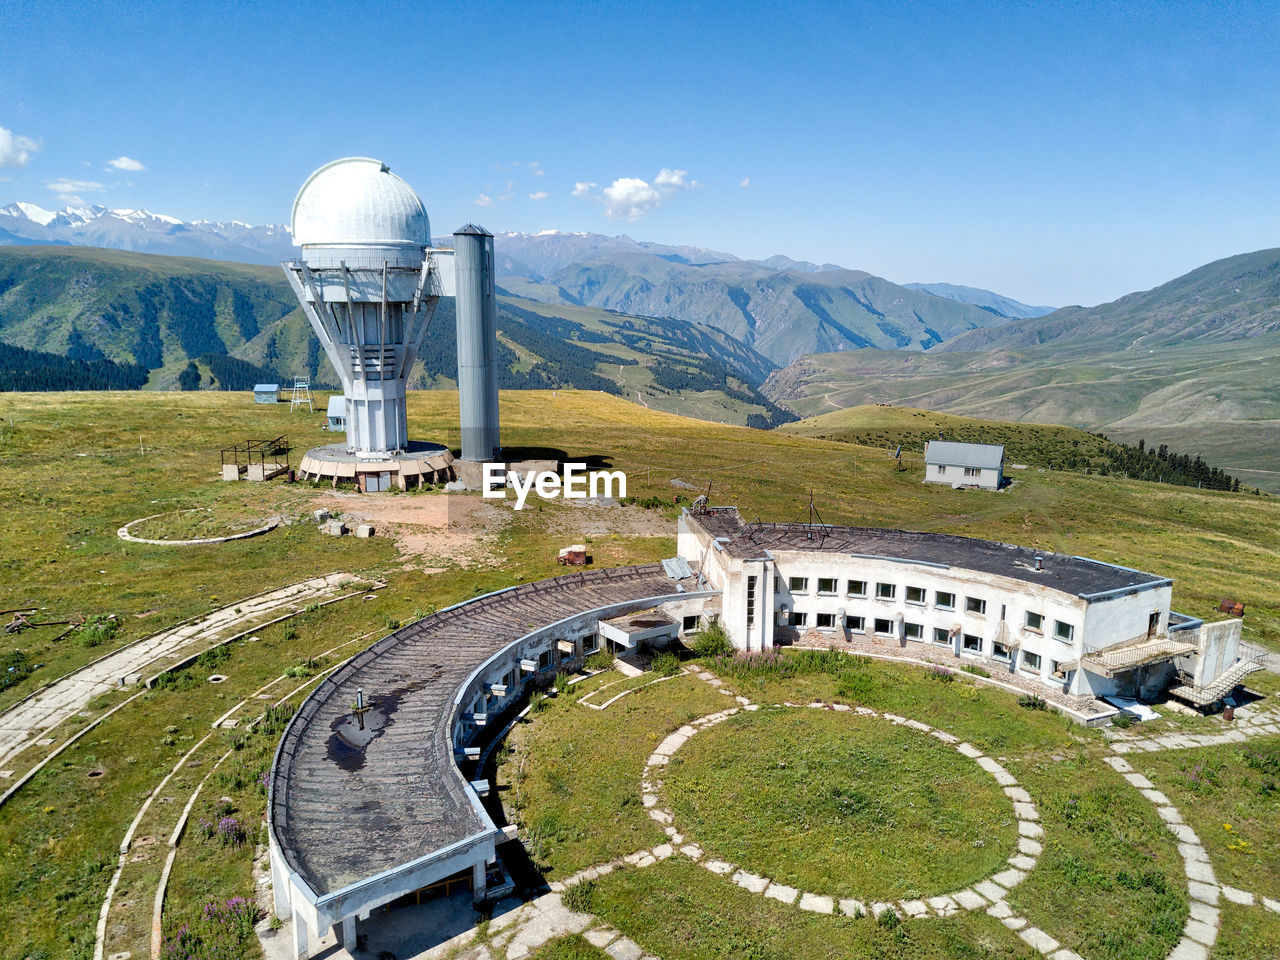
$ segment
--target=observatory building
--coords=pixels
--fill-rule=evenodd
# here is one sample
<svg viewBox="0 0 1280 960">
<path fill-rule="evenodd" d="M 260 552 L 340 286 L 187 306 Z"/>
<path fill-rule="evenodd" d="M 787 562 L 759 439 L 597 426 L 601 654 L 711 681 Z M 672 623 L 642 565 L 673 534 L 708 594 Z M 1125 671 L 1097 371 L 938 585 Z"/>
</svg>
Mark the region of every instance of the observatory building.
<svg viewBox="0 0 1280 960">
<path fill-rule="evenodd" d="M 284 272 L 343 387 L 347 442 L 313 449 L 301 461 L 303 477 L 352 480 L 363 490 L 374 491 L 453 476 L 453 454 L 445 446 L 409 440 L 406 413 L 406 384 L 441 297 L 456 297 L 462 459 L 478 463 L 492 460 L 499 452 L 493 237 L 485 229 L 468 224 L 454 234 L 454 248 L 432 248 L 429 217 L 417 193 L 378 159 L 346 158 L 322 166 L 305 181 L 294 202 L 291 219 L 294 243 L 303 249 L 300 259 L 283 263 Z"/>
</svg>

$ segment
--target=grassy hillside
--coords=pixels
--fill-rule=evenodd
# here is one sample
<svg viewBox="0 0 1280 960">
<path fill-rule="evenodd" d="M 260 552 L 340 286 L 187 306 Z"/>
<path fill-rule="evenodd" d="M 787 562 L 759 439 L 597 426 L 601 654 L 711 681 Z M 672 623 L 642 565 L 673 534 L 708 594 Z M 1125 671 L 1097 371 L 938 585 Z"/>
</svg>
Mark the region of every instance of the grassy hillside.
<svg viewBox="0 0 1280 960">
<path fill-rule="evenodd" d="M 829 413 L 784 425 L 778 429 L 789 434 L 857 444 L 891 450 L 901 444 L 904 452 L 923 456 L 925 442 L 937 439 L 1005 445 L 1006 463 L 1019 463 L 1038 466 L 1057 464 L 1074 455 L 1100 464 L 1115 445 L 1098 436 L 1068 427 L 1029 425 L 988 421 L 905 407 L 861 406 Z"/>
<path fill-rule="evenodd" d="M 1272 333 L 1241 341 L 1187 343 L 1099 354 L 1086 345 L 1059 344 L 1017 351 L 1001 349 L 969 353 L 931 351 L 918 355 L 867 350 L 806 357 L 769 378 L 763 392 L 805 417 L 843 408 L 885 402 L 992 420 L 1060 424 L 1098 432 L 1125 443 L 1167 444 L 1172 449 L 1201 456 L 1253 485 L 1280 493 L 1280 334 Z"/>
<path fill-rule="evenodd" d="M 623 564 L 674 553 L 674 507 L 657 512 L 632 505 L 614 512 L 546 502 L 519 513 L 497 508 L 466 525 L 465 508 L 483 506 L 478 496 L 428 492 L 367 497 L 400 510 L 445 501 L 450 521 L 407 558 L 389 539 L 327 538 L 304 520 L 256 539 L 190 549 L 121 543 L 114 530 L 129 520 L 182 506 L 306 516 L 329 491 L 300 485 L 217 482 L 218 450 L 236 440 L 287 433 L 298 451 L 333 438 L 319 430 L 320 415 L 255 405 L 246 393 L 0 393 L 0 495 L 8 507 L 0 536 L 0 571 L 14 605 L 27 602 L 57 612 L 116 613 L 124 625 L 109 643 L 90 648 L 73 639 L 54 641 L 58 627 L 0 636 L 0 656 L 21 649 L 38 668 L 0 696 L 4 705 L 110 648 L 249 595 L 306 577 L 341 569 L 384 578 L 389 586 L 374 599 L 320 608 L 228 648 L 216 671 L 229 679 L 215 686 L 196 670 L 186 686 L 149 692 L 93 730 L 0 810 L 0 923 L 6 956 L 90 957 L 94 929 L 125 830 L 147 793 L 235 702 L 291 669 L 269 695 L 282 697 L 407 618 L 480 592 L 564 572 L 555 563 L 555 546 L 589 539 L 598 563 Z M 596 457 L 629 475 L 629 495 L 666 499 L 711 485 L 713 501 L 739 504 L 747 516 L 788 521 L 803 515 L 811 492 L 827 522 L 893 525 L 989 537 L 1121 563 L 1175 577 L 1174 608 L 1205 617 L 1224 595 L 1248 603 L 1245 638 L 1280 650 L 1278 500 L 1033 469 L 1009 492 L 991 495 L 921 484 L 913 472 L 896 472 L 881 448 L 714 424 L 653 410 L 613 395 L 561 390 L 504 392 L 500 401 L 505 445 L 555 447 L 576 458 Z M 212 845 L 189 835 L 179 847 L 165 908 L 166 922 L 196 913 L 208 899 L 251 892 L 252 842 L 239 850 Z M 256 823 L 263 799 L 253 792 L 259 764 L 269 763 L 271 738 L 250 739 L 209 785 L 193 818 L 209 817 L 224 793 Z M 198 781 L 245 730 L 215 731 L 196 771 L 172 804 L 155 803 L 145 834 L 163 838 L 149 867 L 158 874 L 172 822 Z M 410 395 L 410 435 L 457 443 L 457 394 L 423 390 Z M 119 902 L 136 904 L 145 945 L 154 888 L 138 878 L 117 890 Z M 470 530 L 482 548 L 466 562 L 444 556 L 451 542 Z M 123 698 L 118 694 L 101 697 L 87 712 L 95 717 Z M 337 501 L 348 511 L 367 501 L 355 496 Z M 341 643 L 351 644 L 317 661 L 309 659 Z M 78 720 L 48 734 L 65 737 Z M 584 532 L 600 522 L 616 532 Z"/>
<path fill-rule="evenodd" d="M 947 343 L 945 350 L 970 351 L 998 347 L 1019 349 L 1050 343 L 1090 344 L 1097 352 L 1130 349 L 1149 349 L 1158 345 L 1197 342 L 1220 342 L 1257 337 L 1280 331 L 1280 247 L 1234 256 L 1215 261 L 1150 290 L 1129 294 L 1115 301 L 1094 307 L 1067 307 L 1044 316 L 1018 321 L 996 330 L 976 330 Z"/>
<path fill-rule="evenodd" d="M 928 440 L 941 440 L 1004 445 L 1007 476 L 1018 465 L 1109 475 L 1222 490 L 1247 490 L 1246 485 L 1212 464 L 1165 449 L 1115 443 L 1099 435 L 1067 427 L 1010 423 L 969 418 L 904 407 L 865 406 L 846 409 L 784 425 L 778 429 L 792 434 L 881 447 L 888 451 L 901 451 L 901 462 L 920 467 Z"/>
</svg>

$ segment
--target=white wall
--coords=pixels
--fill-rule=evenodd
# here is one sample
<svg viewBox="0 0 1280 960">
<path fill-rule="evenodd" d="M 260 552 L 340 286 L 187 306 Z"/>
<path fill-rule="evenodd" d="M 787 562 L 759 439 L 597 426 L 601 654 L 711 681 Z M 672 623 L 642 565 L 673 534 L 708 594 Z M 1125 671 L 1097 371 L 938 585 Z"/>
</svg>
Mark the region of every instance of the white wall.
<svg viewBox="0 0 1280 960">
<path fill-rule="evenodd" d="M 965 467 L 950 465 L 926 464 L 925 480 L 932 483 L 975 485 L 985 489 L 998 489 L 1002 478 L 1002 471 L 994 468 L 980 468 L 978 477 L 971 477 L 965 476 Z"/>
</svg>

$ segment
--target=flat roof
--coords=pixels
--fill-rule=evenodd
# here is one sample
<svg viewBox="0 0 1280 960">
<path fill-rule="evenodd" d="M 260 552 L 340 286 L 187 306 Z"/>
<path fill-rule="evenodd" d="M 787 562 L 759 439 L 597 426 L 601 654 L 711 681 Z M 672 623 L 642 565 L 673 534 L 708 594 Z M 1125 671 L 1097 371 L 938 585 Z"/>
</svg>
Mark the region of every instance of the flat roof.
<svg viewBox="0 0 1280 960">
<path fill-rule="evenodd" d="M 1129 589 L 1165 585 L 1173 581 L 1145 572 L 1090 559 L 956 535 L 877 528 L 803 524 L 745 523 L 735 507 L 713 508 L 705 514 L 686 514 L 720 542 L 720 548 L 736 558 L 747 559 L 765 557 L 767 551 L 808 550 L 961 568 L 1038 584 L 1086 599 Z M 1036 557 L 1043 559 L 1043 569 L 1036 570 Z"/>
<path fill-rule="evenodd" d="M 651 603 L 697 590 L 696 581 L 676 582 L 657 564 L 569 574 L 487 595 L 434 614 L 390 634 L 340 667 L 307 698 L 282 738 L 271 776 L 270 824 L 284 858 L 318 897 L 492 830 L 455 762 L 451 723 L 455 701 L 475 670 L 511 643 L 532 632 L 579 613 L 630 601 Z M 358 687 L 370 708 L 361 731 L 351 718 Z"/>
<path fill-rule="evenodd" d="M 1004 445 L 984 444 L 938 440 L 926 442 L 925 463 L 976 468 L 994 469 L 1000 467 L 1004 458 Z"/>
<path fill-rule="evenodd" d="M 677 621 L 666 613 L 656 608 L 652 608 L 607 619 L 601 622 L 629 634 L 677 625 Z"/>
</svg>

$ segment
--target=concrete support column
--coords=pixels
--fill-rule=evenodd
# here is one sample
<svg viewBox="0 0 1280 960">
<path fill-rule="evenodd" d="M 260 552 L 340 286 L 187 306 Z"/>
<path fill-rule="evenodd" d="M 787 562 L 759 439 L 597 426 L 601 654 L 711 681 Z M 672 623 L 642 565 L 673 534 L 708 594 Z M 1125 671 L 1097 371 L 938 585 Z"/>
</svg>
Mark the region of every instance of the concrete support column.
<svg viewBox="0 0 1280 960">
<path fill-rule="evenodd" d="M 295 912 L 293 919 L 293 956 L 299 960 L 306 960 L 310 957 L 309 940 L 309 932 L 305 921 L 301 914 Z"/>
<path fill-rule="evenodd" d="M 289 874 L 287 868 L 275 847 L 273 843 L 270 849 L 270 860 L 273 900 L 273 904 L 277 917 L 284 922 L 292 917 L 292 910 L 289 895 Z"/>
<path fill-rule="evenodd" d="M 487 890 L 487 866 L 483 860 L 472 865 L 473 901 L 478 904 L 484 900 Z"/>
<path fill-rule="evenodd" d="M 354 953 L 356 948 L 357 939 L 356 924 L 356 919 L 355 915 L 350 915 L 342 920 L 340 932 L 340 941 L 343 947 L 350 953 Z"/>
</svg>

